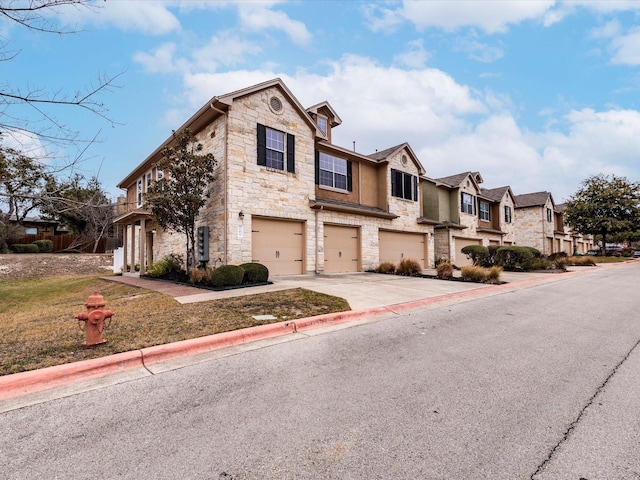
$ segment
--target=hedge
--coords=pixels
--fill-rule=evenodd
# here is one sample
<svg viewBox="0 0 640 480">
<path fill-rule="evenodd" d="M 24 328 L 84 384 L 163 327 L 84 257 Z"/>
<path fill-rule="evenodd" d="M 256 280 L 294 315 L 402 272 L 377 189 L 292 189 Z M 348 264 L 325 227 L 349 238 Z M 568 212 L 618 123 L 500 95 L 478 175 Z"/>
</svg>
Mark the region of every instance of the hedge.
<svg viewBox="0 0 640 480">
<path fill-rule="evenodd" d="M 51 240 L 45 239 L 43 240 L 37 240 L 33 242 L 38 248 L 40 253 L 49 253 L 53 251 L 53 241 Z"/>
<path fill-rule="evenodd" d="M 230 286 L 237 286 L 242 284 L 245 272 L 243 267 L 236 265 L 224 265 L 215 269 L 211 274 L 210 281 L 212 286 L 218 288 Z"/>
<path fill-rule="evenodd" d="M 40 251 L 37 245 L 33 244 L 12 244 L 10 247 L 11 251 L 15 253 L 40 253 Z"/>
<path fill-rule="evenodd" d="M 480 245 L 469 245 L 462 248 L 460 251 L 470 258 L 475 266 L 484 266 L 487 264 L 487 260 L 489 256 L 489 251 L 487 247 Z"/>
<path fill-rule="evenodd" d="M 259 263 L 246 263 L 239 266 L 244 269 L 244 276 L 242 282 L 246 284 L 259 283 L 264 283 L 268 281 L 269 271 L 267 267 Z"/>
</svg>

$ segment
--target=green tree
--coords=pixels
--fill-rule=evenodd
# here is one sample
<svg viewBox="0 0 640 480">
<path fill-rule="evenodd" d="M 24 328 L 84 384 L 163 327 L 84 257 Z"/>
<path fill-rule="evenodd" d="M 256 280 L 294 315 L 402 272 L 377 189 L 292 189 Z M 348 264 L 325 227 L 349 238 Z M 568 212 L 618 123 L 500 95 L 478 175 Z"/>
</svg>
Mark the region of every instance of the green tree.
<svg viewBox="0 0 640 480">
<path fill-rule="evenodd" d="M 195 142 L 192 134 L 188 129 L 178 133 L 173 131 L 173 145 L 165 147 L 161 152 L 161 159 L 154 165 L 164 173 L 162 178 L 152 183 L 144 197 L 145 205 L 150 211 L 163 229 L 170 229 L 186 235 L 188 265 L 195 266 L 195 223 L 202 208 L 211 194 L 210 185 L 214 178 L 213 171 L 216 161 L 212 153 L 202 153 L 203 145 Z"/>
<path fill-rule="evenodd" d="M 605 253 L 607 238 L 611 236 L 628 234 L 640 230 L 640 184 L 636 182 L 630 182 L 625 177 L 609 176 L 601 174 L 590 177 L 583 181 L 582 186 L 566 203 L 565 220 L 577 233 L 599 235 L 601 239 L 603 254 Z"/>
</svg>

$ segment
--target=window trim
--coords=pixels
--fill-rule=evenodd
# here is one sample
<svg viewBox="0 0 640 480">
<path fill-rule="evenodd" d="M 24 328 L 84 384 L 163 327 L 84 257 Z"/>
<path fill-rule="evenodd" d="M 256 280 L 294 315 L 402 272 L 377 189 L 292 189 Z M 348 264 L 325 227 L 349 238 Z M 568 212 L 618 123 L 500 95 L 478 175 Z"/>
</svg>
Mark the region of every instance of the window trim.
<svg viewBox="0 0 640 480">
<path fill-rule="evenodd" d="M 476 201 L 476 196 L 471 194 L 467 192 L 462 191 L 460 196 L 461 206 L 461 212 L 471 215 L 476 215 L 476 208 L 477 210 Z M 470 202 L 464 202 L 465 196 L 468 196 Z M 466 205 L 470 208 L 465 208 Z"/>
<path fill-rule="evenodd" d="M 553 220 L 552 210 L 549 208 L 546 209 L 547 222 L 551 223 Z"/>
<path fill-rule="evenodd" d="M 491 220 L 491 203 L 483 200 L 479 200 L 478 216 L 480 220 L 490 222 Z M 486 213 L 483 209 L 483 206 L 486 206 Z M 486 215 L 486 218 L 483 217 Z"/>
<path fill-rule="evenodd" d="M 393 197 L 411 201 L 418 201 L 418 179 L 415 175 L 399 170 L 391 168 L 391 194 Z"/>
<path fill-rule="evenodd" d="M 292 173 L 295 173 L 295 135 L 294 135 L 257 123 L 257 164 L 275 170 Z M 283 135 L 284 146 L 283 157 L 283 167 L 281 168 L 267 164 L 267 150 L 279 151 L 267 148 L 267 130 L 277 132 Z"/>
<path fill-rule="evenodd" d="M 325 152 L 315 151 L 315 182 L 319 187 L 334 190 L 340 192 L 349 192 L 353 191 L 353 185 L 352 162 L 346 159 Z M 341 175 L 333 170 L 329 170 L 321 168 L 321 155 L 332 158 L 334 161 L 337 160 L 344 161 L 346 169 L 346 186 L 343 188 L 336 186 L 336 174 Z M 322 183 L 322 179 L 321 171 L 332 173 L 332 185 L 327 185 L 326 183 Z"/>
<path fill-rule="evenodd" d="M 138 208 L 142 206 L 142 199 L 143 189 L 142 191 L 143 185 L 143 179 L 142 177 L 137 180 L 136 187 L 136 204 Z"/>
<path fill-rule="evenodd" d="M 504 213 L 505 223 L 509 224 L 512 223 L 512 211 L 511 206 L 507 205 L 504 205 Z"/>
<path fill-rule="evenodd" d="M 318 114 L 317 117 L 316 123 L 321 132 L 326 136 L 328 133 L 328 119 L 326 116 Z M 323 126 L 321 123 L 321 121 L 324 125 L 324 129 Z"/>
</svg>

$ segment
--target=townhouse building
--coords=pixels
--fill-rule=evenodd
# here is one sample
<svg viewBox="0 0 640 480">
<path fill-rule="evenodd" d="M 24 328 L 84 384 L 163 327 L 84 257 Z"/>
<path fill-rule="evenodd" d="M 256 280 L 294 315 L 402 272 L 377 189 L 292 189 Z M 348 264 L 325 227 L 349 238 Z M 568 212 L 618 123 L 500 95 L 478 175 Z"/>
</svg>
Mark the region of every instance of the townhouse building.
<svg viewBox="0 0 640 480">
<path fill-rule="evenodd" d="M 562 212 L 556 208 L 552 195 L 546 191 L 515 195 L 516 207 L 516 214 L 515 239 L 517 244 L 537 248 L 544 256 L 559 252 L 573 253 L 571 239 L 566 234 Z"/>
<path fill-rule="evenodd" d="M 273 275 L 354 272 L 375 268 L 382 261 L 398 262 L 403 259 L 413 259 L 425 268 L 433 265 L 433 223 L 423 218 L 421 184 L 426 170 L 407 143 L 366 155 L 332 144 L 332 131 L 343 122 L 330 104 L 324 101 L 305 109 L 279 78 L 210 99 L 176 131 L 190 129 L 205 153 L 212 153 L 217 160 L 211 195 L 197 220 L 197 226 L 208 226 L 209 265 L 260 262 L 267 266 Z M 162 172 L 155 167 L 163 148 L 172 142 L 171 136 L 124 178 L 118 186 L 126 191 L 128 209 L 115 220 L 124 227 L 125 263 L 140 265 L 141 274 L 155 260 L 170 253 L 185 253 L 185 236 L 161 230 L 144 206 L 144 194 L 154 180 L 162 178 Z"/>
<path fill-rule="evenodd" d="M 425 178 L 422 184 L 423 196 L 423 209 L 425 217 L 434 223 L 434 254 L 436 259 L 448 259 L 459 268 L 472 262 L 461 250 L 467 245 L 510 245 L 514 243 L 513 221 L 515 204 L 514 195 L 509 186 L 492 189 L 480 188 L 483 179 L 479 172 L 463 172 L 463 173 L 431 180 Z"/>
</svg>

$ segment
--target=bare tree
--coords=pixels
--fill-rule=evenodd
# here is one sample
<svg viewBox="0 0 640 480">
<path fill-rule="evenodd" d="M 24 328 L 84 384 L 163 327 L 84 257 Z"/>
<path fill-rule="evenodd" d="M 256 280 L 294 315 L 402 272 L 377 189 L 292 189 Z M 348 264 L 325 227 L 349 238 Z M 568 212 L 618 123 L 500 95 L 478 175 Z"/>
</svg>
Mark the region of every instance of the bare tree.
<svg viewBox="0 0 640 480">
<path fill-rule="evenodd" d="M 57 212 L 61 217 L 68 207 L 77 212 L 84 209 L 79 205 L 68 206 L 71 199 L 43 186 L 54 178 L 60 178 L 66 175 L 71 179 L 87 148 L 97 140 L 97 134 L 83 139 L 79 133 L 66 126 L 55 114 L 61 109 L 70 108 L 85 110 L 114 124 L 107 116 L 107 109 L 100 96 L 115 87 L 114 82 L 121 74 L 113 76 L 99 74 L 96 80 L 83 87 L 70 91 L 50 85 L 35 87 L 10 84 L 0 79 L 0 249 L 6 246 L 6 238 L 11 235 L 10 224 L 16 220 L 19 224 L 30 211 L 47 210 L 50 214 L 57 213 L 49 209 L 54 205 L 61 210 Z M 0 19 L 36 33 L 63 35 L 79 33 L 75 27 L 60 23 L 60 13 L 70 8 L 95 10 L 101 7 L 89 0 L 0 0 Z M 76 146 L 78 153 L 58 164 L 42 162 L 48 154 L 44 153 L 50 145 Z M 10 62 L 20 55 L 20 49 L 11 42 L 0 42 L 0 62 Z M 84 199 L 84 207 L 99 209 L 95 214 L 103 219 L 110 218 L 108 214 L 99 213 L 104 209 L 104 193 L 98 188 L 101 195 Z M 105 223 L 96 219 L 88 223 L 97 229 L 91 236 L 99 235 L 98 231 L 106 229 L 95 225 Z M 93 217 L 95 213 L 84 210 L 84 216 Z"/>
</svg>

